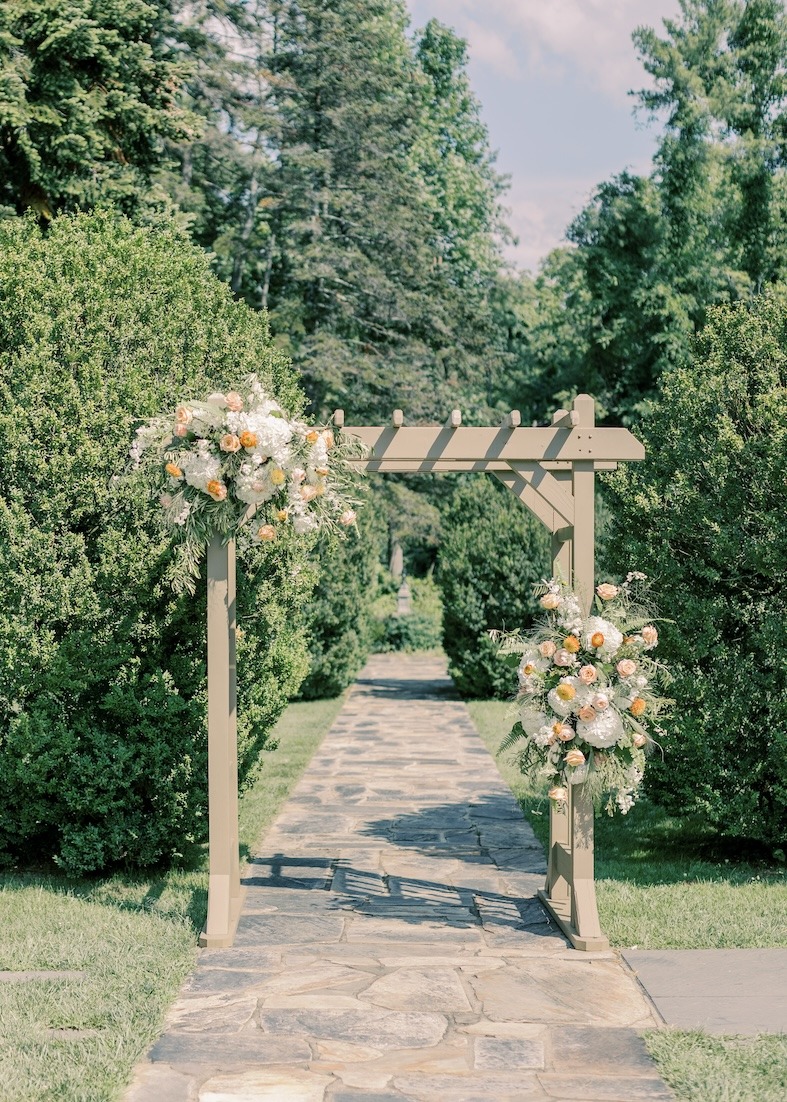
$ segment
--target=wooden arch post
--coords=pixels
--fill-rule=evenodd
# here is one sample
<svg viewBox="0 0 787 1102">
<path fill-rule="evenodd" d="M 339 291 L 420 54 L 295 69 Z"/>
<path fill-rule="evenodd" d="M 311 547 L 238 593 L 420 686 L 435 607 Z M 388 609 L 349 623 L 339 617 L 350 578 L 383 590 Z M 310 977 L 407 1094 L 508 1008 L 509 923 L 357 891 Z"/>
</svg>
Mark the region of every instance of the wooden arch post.
<svg viewBox="0 0 787 1102">
<path fill-rule="evenodd" d="M 346 428 L 369 448 L 369 457 L 352 461 L 356 467 L 379 472 L 415 472 L 474 471 L 495 474 L 552 533 L 553 572 L 571 583 L 588 613 L 593 598 L 595 581 L 594 484 L 596 471 L 614 469 L 619 461 L 644 459 L 644 446 L 625 429 L 595 427 L 593 398 L 579 394 L 570 410 L 558 410 L 548 428 L 522 428 L 519 411 L 510 412 L 499 427 L 463 427 L 461 412 L 454 409 L 444 426 L 405 427 L 402 410 L 394 410 L 390 425 Z M 208 637 L 209 869 L 208 917 L 199 943 L 206 948 L 232 945 L 240 912 L 242 892 L 239 873 L 235 642 L 235 545 L 216 536 L 209 542 L 207 568 Z M 605 950 L 609 945 L 599 926 L 593 873 L 593 811 L 584 784 L 573 786 L 565 809 L 551 809 L 548 875 L 541 899 L 577 950 Z M 344 412 L 337 410 L 333 422 L 344 428 Z"/>
</svg>

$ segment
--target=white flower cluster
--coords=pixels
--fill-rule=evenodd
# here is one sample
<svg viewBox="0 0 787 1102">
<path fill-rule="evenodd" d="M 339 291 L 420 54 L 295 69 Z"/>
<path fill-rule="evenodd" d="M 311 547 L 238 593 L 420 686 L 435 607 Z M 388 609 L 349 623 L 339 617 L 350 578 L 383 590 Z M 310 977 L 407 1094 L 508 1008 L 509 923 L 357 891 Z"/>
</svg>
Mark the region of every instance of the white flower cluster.
<svg viewBox="0 0 787 1102">
<path fill-rule="evenodd" d="M 636 628 L 627 622 L 631 611 L 631 584 L 643 581 L 645 576 L 633 571 L 621 586 L 605 583 L 596 588 L 596 613 L 585 616 L 578 596 L 554 578 L 545 584 L 540 603 L 547 614 L 546 622 L 522 643 L 519 667 L 518 719 L 527 747 L 521 759 L 534 776 L 551 777 L 555 783 L 549 795 L 564 802 L 570 785 L 591 780 L 611 793 L 611 800 L 624 814 L 632 805 L 644 773 L 645 751 L 653 740 L 649 732 L 663 703 L 655 690 L 659 668 L 648 655 L 658 642 L 658 632 L 652 623 Z"/>
</svg>

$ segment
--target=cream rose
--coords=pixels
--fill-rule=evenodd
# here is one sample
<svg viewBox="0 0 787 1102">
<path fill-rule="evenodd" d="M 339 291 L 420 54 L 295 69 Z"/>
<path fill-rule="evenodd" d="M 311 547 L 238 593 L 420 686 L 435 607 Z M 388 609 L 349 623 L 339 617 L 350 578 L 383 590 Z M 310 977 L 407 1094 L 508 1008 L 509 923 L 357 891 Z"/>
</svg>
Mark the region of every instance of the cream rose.
<svg viewBox="0 0 787 1102">
<path fill-rule="evenodd" d="M 646 649 L 652 649 L 658 644 L 658 632 L 654 625 L 648 625 L 643 627 L 641 633 Z"/>
<path fill-rule="evenodd" d="M 540 603 L 541 607 L 547 610 L 554 610 L 560 605 L 560 599 L 559 595 L 551 592 L 549 592 L 540 598 Z"/>
<path fill-rule="evenodd" d="M 566 753 L 565 760 L 566 764 L 570 766 L 575 767 L 582 765 L 586 761 L 585 756 L 582 751 L 577 748 L 573 748 Z"/>
<path fill-rule="evenodd" d="M 603 583 L 596 587 L 596 592 L 601 599 L 606 601 L 615 598 L 619 592 L 619 588 L 613 584 L 607 583 Z"/>
<path fill-rule="evenodd" d="M 555 642 L 548 640 L 541 643 L 538 649 L 542 657 L 547 658 L 551 658 L 556 652 L 557 648 Z"/>
<path fill-rule="evenodd" d="M 221 450 L 227 453 L 234 453 L 240 450 L 241 444 L 239 437 L 237 435 L 228 433 L 222 436 L 219 446 Z"/>
<path fill-rule="evenodd" d="M 595 682 L 598 677 L 598 672 L 593 665 L 585 665 L 579 670 L 578 677 L 585 685 L 589 685 Z"/>
<path fill-rule="evenodd" d="M 627 678 L 632 676 L 636 672 L 637 666 L 633 660 L 629 659 L 621 659 L 616 666 L 617 671 L 621 677 Z"/>
<path fill-rule="evenodd" d="M 568 790 L 562 786 L 553 786 L 548 793 L 548 798 L 558 803 L 565 802 L 568 797 Z"/>
</svg>

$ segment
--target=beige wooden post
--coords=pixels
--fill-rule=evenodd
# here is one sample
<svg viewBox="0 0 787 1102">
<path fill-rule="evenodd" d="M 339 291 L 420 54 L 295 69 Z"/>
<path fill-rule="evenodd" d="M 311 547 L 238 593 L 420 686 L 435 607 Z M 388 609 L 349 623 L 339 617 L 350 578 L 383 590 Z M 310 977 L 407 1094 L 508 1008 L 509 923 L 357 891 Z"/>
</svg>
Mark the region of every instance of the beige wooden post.
<svg viewBox="0 0 787 1102">
<path fill-rule="evenodd" d="M 591 951 L 608 949 L 609 943 L 600 928 L 594 882 L 594 815 L 586 784 L 569 786 L 569 798 L 565 807 L 559 808 L 552 804 L 550 810 L 550 838 L 547 879 L 544 890 L 538 895 L 576 948 Z M 573 526 L 559 534 L 568 538 L 559 541 L 557 565 L 565 578 L 569 579 L 582 604 L 584 614 L 589 615 L 595 590 L 595 535 L 594 462 L 590 459 L 574 459 L 571 466 L 572 493 L 574 509 Z M 593 448 L 595 417 L 593 398 L 581 394 L 574 401 L 569 420 L 580 447 L 585 440 L 590 454 Z M 553 534 L 553 556 L 557 537 Z M 553 421 L 562 419 L 559 412 Z"/>
<path fill-rule="evenodd" d="M 241 892 L 239 873 L 236 660 L 236 561 L 234 540 L 224 544 L 220 536 L 213 536 L 208 544 L 207 563 L 207 613 L 208 723 L 209 879 L 207 922 L 198 942 L 205 947 L 225 947 L 232 944 L 240 912 Z"/>
</svg>

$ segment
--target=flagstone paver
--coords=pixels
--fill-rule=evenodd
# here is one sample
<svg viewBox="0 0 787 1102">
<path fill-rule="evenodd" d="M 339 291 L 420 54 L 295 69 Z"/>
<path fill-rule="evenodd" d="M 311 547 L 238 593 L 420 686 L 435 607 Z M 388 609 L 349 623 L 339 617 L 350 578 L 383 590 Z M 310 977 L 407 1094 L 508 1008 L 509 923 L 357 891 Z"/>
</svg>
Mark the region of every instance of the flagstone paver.
<svg viewBox="0 0 787 1102">
<path fill-rule="evenodd" d="M 545 876 L 544 853 L 488 754 L 438 657 L 387 655 L 370 660 L 326 738 L 245 873 L 246 901 L 233 948 L 201 951 L 199 963 L 170 1013 L 166 1030 L 139 1067 L 126 1102 L 397 1102 L 629 1101 L 666 1102 L 671 1098 L 637 1032 L 660 1021 L 632 973 L 614 953 L 586 955 L 571 950 L 534 897 Z"/>
</svg>

